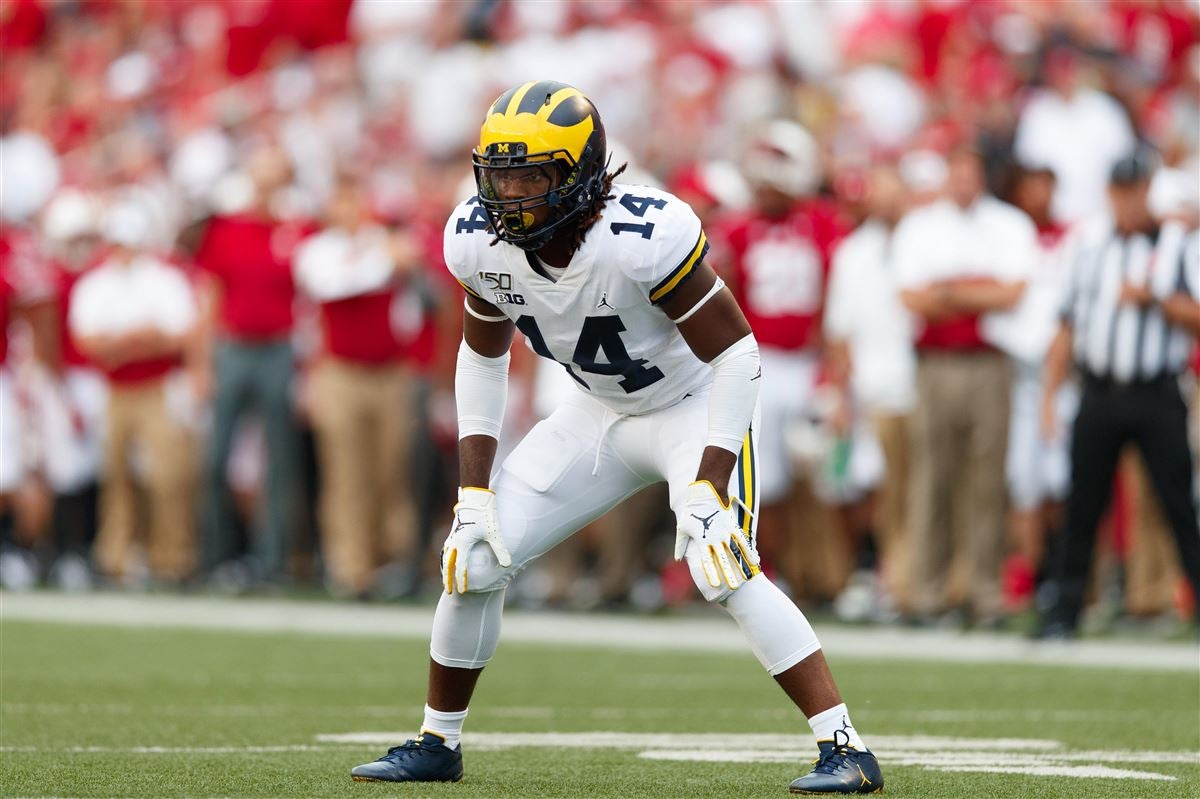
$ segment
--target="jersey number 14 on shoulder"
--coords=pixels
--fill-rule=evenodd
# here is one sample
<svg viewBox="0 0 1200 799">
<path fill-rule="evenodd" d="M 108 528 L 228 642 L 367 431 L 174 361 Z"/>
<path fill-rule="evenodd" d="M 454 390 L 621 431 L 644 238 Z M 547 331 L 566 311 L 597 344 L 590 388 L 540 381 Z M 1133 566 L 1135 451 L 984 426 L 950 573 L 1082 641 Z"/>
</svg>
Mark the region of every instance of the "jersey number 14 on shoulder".
<svg viewBox="0 0 1200 799">
<path fill-rule="evenodd" d="M 626 194 L 621 196 L 619 203 L 637 218 L 643 218 L 650 207 L 661 211 L 666 205 L 668 200 Z M 615 234 L 626 232 L 632 232 L 637 233 L 646 239 L 651 239 L 654 227 L 654 222 L 647 222 L 639 224 L 620 222 L 612 222 L 609 229 Z"/>
</svg>

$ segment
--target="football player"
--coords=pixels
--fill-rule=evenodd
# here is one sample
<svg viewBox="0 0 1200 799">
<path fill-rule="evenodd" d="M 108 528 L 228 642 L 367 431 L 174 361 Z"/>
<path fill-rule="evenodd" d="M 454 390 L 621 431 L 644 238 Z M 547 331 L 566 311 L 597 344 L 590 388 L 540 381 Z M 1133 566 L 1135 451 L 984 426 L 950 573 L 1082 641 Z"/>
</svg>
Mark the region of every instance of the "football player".
<svg viewBox="0 0 1200 799">
<path fill-rule="evenodd" d="M 461 732 L 475 684 L 498 644 L 505 588 L 526 565 L 629 496 L 651 484 L 666 480 L 677 521 L 676 559 L 685 559 L 704 598 L 725 608 L 744 630 L 754 654 L 809 720 L 821 751 L 812 771 L 791 783 L 793 793 L 870 793 L 884 786 L 879 764 L 854 730 L 810 624 L 796 606 L 761 573 L 755 547 L 758 348 L 745 318 L 724 284 L 704 261 L 707 239 L 693 210 L 667 192 L 613 182 L 621 170 L 609 173 L 604 128 L 592 103 L 574 87 L 542 80 L 509 89 L 489 107 L 473 157 L 478 194 L 457 207 L 445 230 L 445 262 L 465 291 L 464 335 L 456 371 L 461 484 L 452 527 L 442 550 L 443 595 L 434 614 L 426 712 L 419 736 L 350 772 L 359 781 L 456 781 L 462 778 Z M 580 391 L 535 426 L 498 468 L 493 465 L 506 399 L 509 350 L 516 329 L 536 354 L 560 363 Z"/>
</svg>

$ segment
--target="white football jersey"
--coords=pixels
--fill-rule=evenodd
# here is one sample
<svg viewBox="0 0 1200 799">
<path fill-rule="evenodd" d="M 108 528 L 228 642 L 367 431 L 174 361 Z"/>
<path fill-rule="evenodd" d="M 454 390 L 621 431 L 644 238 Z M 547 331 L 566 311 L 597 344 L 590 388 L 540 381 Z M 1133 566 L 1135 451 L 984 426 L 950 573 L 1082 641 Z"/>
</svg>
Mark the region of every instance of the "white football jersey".
<svg viewBox="0 0 1200 799">
<path fill-rule="evenodd" d="M 699 220 L 689 206 L 669 193 L 648 187 L 614 184 L 611 199 L 557 283 L 550 279 L 535 255 L 505 242 L 491 246 L 487 215 L 474 197 L 458 206 L 447 223 L 444 239 L 445 260 L 451 272 L 469 293 L 494 305 L 515 322 L 533 352 L 562 364 L 578 386 L 617 413 L 637 415 L 667 407 L 712 382 L 711 368 L 695 356 L 672 321 L 659 307 L 692 273 L 709 248 Z"/>
</svg>

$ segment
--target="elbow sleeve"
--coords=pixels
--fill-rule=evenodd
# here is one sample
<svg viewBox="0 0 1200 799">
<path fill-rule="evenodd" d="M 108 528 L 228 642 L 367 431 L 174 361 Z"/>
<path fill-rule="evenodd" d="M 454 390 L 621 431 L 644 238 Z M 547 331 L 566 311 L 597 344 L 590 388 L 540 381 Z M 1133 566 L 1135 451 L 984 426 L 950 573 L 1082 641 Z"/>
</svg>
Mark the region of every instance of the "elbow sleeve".
<svg viewBox="0 0 1200 799">
<path fill-rule="evenodd" d="M 755 338 L 751 334 L 736 342 L 710 362 L 714 372 L 713 386 L 710 394 L 707 445 L 719 447 L 736 454 L 740 449 L 756 408 L 761 375 L 759 350 Z"/>
<path fill-rule="evenodd" d="M 484 435 L 494 438 L 499 438 L 506 407 L 510 353 L 494 358 L 484 357 L 471 349 L 464 340 L 460 346 L 457 359 L 455 379 L 455 394 L 460 439 L 473 435 Z"/>
</svg>

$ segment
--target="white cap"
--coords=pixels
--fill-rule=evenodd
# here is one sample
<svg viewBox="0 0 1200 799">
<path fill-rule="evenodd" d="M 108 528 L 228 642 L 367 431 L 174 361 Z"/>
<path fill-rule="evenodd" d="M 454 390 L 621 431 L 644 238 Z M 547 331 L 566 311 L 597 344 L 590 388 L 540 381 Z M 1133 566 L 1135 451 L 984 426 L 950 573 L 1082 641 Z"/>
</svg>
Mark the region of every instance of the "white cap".
<svg viewBox="0 0 1200 799">
<path fill-rule="evenodd" d="M 770 186 L 794 197 L 806 196 L 816 191 L 820 184 L 822 171 L 819 149 L 815 139 L 803 126 L 788 120 L 775 120 L 766 124 L 758 134 L 752 138 L 744 166 L 747 179 L 753 184 Z"/>
<path fill-rule="evenodd" d="M 98 233 L 99 210 L 94 198 L 82 190 L 75 188 L 66 188 L 56 194 L 44 210 L 42 218 L 42 234 L 48 240 L 62 242 L 84 235 Z"/>
</svg>

